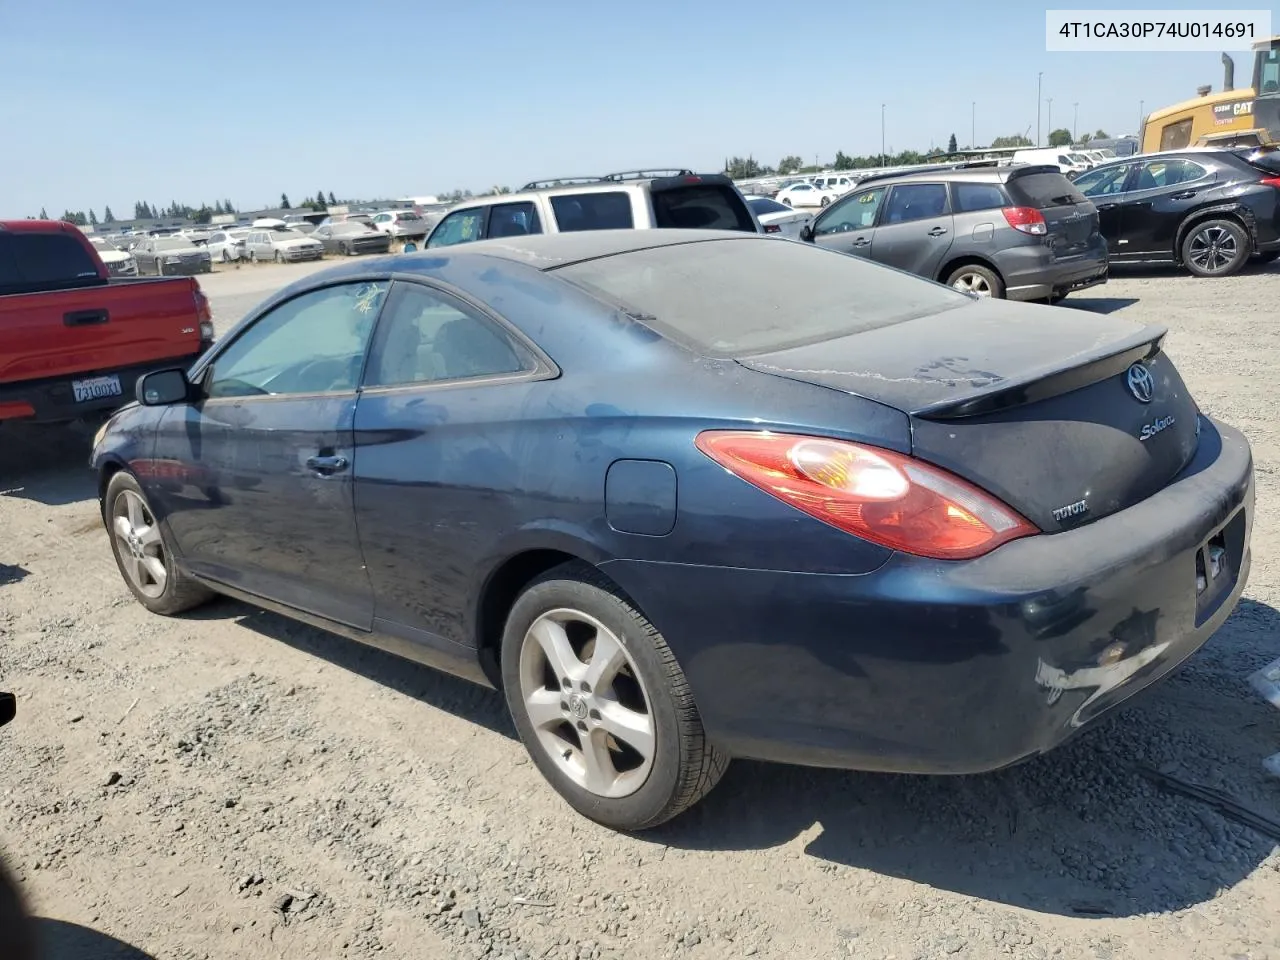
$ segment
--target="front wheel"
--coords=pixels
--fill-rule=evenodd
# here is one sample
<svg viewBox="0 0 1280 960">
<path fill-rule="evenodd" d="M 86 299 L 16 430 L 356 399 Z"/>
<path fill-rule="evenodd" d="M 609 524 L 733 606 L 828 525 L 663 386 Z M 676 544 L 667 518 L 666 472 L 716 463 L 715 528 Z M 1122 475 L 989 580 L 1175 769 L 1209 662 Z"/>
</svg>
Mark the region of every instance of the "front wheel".
<svg viewBox="0 0 1280 960">
<path fill-rule="evenodd" d="M 1251 241 L 1243 228 L 1232 220 L 1215 219 L 1198 223 L 1189 230 L 1183 241 L 1181 249 L 1183 263 L 1194 276 L 1207 278 L 1228 276 L 1240 270 L 1247 262 L 1251 253 Z"/>
<path fill-rule="evenodd" d="M 972 264 L 960 267 L 953 271 L 946 282 L 955 289 L 984 298 L 1002 298 L 1004 294 L 1003 280 L 992 270 L 982 265 Z"/>
<path fill-rule="evenodd" d="M 179 569 L 155 515 L 139 484 L 131 474 L 121 471 L 111 477 L 104 500 L 103 516 L 116 562 L 122 576 L 135 598 L 152 613 L 174 615 L 204 603 L 213 596 L 212 592 Z"/>
<path fill-rule="evenodd" d="M 502 644 L 502 676 L 506 699 L 520 738 L 544 778 L 581 814 L 615 830 L 638 831 L 664 823 L 696 803 L 714 787 L 728 766 L 728 758 L 708 741 L 686 679 L 660 632 L 607 580 L 589 565 L 574 563 L 557 567 L 536 580 L 516 601 L 508 618 Z"/>
<path fill-rule="evenodd" d="M 278 251 L 276 251 L 273 258 L 275 264 L 282 264 L 283 260 L 282 254 Z"/>
</svg>

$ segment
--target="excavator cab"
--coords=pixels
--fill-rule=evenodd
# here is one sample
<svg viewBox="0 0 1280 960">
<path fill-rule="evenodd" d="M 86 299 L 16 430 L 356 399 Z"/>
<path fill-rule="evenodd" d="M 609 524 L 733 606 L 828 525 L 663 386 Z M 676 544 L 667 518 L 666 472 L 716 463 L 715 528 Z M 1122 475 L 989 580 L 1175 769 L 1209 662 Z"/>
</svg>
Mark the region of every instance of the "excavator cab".
<svg viewBox="0 0 1280 960">
<path fill-rule="evenodd" d="M 1255 95 L 1253 127 L 1268 130 L 1271 142 L 1280 142 L 1280 37 L 1273 37 L 1269 40 L 1255 45 L 1255 52 L 1253 76 L 1253 88 Z"/>
</svg>

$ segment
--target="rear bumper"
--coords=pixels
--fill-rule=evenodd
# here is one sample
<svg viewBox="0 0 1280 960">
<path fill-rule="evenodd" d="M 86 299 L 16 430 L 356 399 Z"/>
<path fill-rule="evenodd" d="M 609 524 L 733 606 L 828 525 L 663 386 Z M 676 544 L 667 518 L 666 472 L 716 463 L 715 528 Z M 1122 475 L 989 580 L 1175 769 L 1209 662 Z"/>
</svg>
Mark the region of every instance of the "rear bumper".
<svg viewBox="0 0 1280 960">
<path fill-rule="evenodd" d="M 134 400 L 136 383 L 139 377 L 154 370 L 191 366 L 210 344 L 203 342 L 196 353 L 171 359 L 100 370 L 79 372 L 65 376 L 0 385 L 0 420 L 17 419 L 39 422 L 58 422 L 78 419 L 88 414 L 114 410 Z M 73 382 L 112 375 L 118 376 L 121 389 L 120 395 L 76 401 Z"/>
<path fill-rule="evenodd" d="M 1233 610 L 1248 579 L 1254 494 L 1252 455 L 1243 435 L 1205 419 L 1197 456 L 1177 479 L 1159 493 L 1124 511 L 1071 531 L 1015 541 L 976 561 L 948 563 L 894 555 L 880 570 L 864 575 L 820 575 L 619 560 L 601 565 L 661 629 L 689 678 L 708 734 L 732 755 L 787 763 L 894 772 L 960 774 L 995 770 L 1047 751 L 1172 671 L 1205 642 Z M 1197 595 L 1197 557 L 1221 533 L 1227 545 L 1228 563 L 1204 593 Z"/>
<path fill-rule="evenodd" d="M 1047 299 L 1090 287 L 1106 283 L 1108 278 L 1108 256 L 1105 242 L 1100 236 L 1088 251 L 1078 256 L 1060 260 L 1054 259 L 1048 248 L 1039 245 L 1009 248 L 997 256 L 996 264 L 1005 281 L 1007 299 L 1024 301 Z"/>
</svg>

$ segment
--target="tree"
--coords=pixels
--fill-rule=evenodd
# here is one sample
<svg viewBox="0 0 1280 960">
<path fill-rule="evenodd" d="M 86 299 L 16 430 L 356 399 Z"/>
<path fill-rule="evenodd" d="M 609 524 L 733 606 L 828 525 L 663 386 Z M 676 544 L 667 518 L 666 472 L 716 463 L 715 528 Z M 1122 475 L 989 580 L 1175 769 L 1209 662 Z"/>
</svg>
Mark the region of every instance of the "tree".
<svg viewBox="0 0 1280 960">
<path fill-rule="evenodd" d="M 292 208 L 287 195 L 288 194 L 282 193 L 280 200 L 280 208 L 283 210 L 288 210 Z"/>
<path fill-rule="evenodd" d="M 194 222 L 201 224 L 206 224 L 210 223 L 213 215 L 213 210 L 206 205 L 208 204 L 202 204 L 199 210 L 193 211 L 188 214 Z"/>
<path fill-rule="evenodd" d="M 1082 134 L 1080 140 L 1080 144 L 1088 144 L 1092 138 L 1092 135 L 1087 132 Z"/>
<path fill-rule="evenodd" d="M 838 149 L 833 165 L 835 170 L 848 170 L 854 168 L 856 164 L 855 158 L 848 156 Z"/>
<path fill-rule="evenodd" d="M 74 211 L 66 210 L 60 219 L 77 226 L 83 227 L 88 225 L 88 221 L 83 211 Z"/>
<path fill-rule="evenodd" d="M 736 156 L 726 160 L 725 173 L 734 180 L 747 179 L 767 175 L 770 171 L 756 162 L 752 157 L 742 158 Z"/>
<path fill-rule="evenodd" d="M 789 155 L 782 158 L 779 162 L 777 168 L 777 173 L 781 175 L 787 175 L 797 171 L 805 164 L 800 156 L 793 155 Z"/>
<path fill-rule="evenodd" d="M 1032 140 L 1022 135 L 1015 135 L 996 137 L 989 146 L 993 149 L 1002 149 L 1033 146 Z"/>
<path fill-rule="evenodd" d="M 46 209 L 42 207 L 39 215 L 39 219 L 44 220 L 48 220 L 49 218 Z"/>
<path fill-rule="evenodd" d="M 955 154 L 958 149 L 958 145 L 956 136 L 953 132 L 950 136 L 947 147 L 947 154 Z"/>
<path fill-rule="evenodd" d="M 331 190 L 328 195 L 328 205 L 337 205 L 337 201 L 333 192 Z"/>
<path fill-rule="evenodd" d="M 226 199 L 223 204 L 224 208 L 224 212 L 229 214 L 233 214 L 237 212 L 235 207 L 230 199 Z"/>
<path fill-rule="evenodd" d="M 111 224 L 115 222 L 115 217 L 109 205 L 104 208 L 103 221 L 104 224 Z"/>
<path fill-rule="evenodd" d="M 1048 145 L 1052 147 L 1060 147 L 1069 146 L 1072 142 L 1073 138 L 1070 130 L 1063 128 L 1052 130 L 1048 135 Z"/>
<path fill-rule="evenodd" d="M 325 195 L 323 191 L 319 191 L 316 195 L 314 203 L 318 205 L 318 209 L 323 209 L 326 205 Z"/>
<path fill-rule="evenodd" d="M 95 212 L 91 208 L 88 215 L 89 223 L 90 225 L 95 227 L 99 225 L 99 222 Z"/>
<path fill-rule="evenodd" d="M 1093 135 L 1093 139 L 1110 139 L 1109 135 L 1104 129 L 1099 128 Z"/>
</svg>

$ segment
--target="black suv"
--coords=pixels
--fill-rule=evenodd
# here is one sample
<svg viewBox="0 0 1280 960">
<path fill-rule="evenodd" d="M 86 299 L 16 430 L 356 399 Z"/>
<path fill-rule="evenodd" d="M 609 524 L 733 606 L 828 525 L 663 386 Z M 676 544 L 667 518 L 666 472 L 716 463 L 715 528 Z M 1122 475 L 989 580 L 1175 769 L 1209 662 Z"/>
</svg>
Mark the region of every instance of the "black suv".
<svg viewBox="0 0 1280 960">
<path fill-rule="evenodd" d="M 867 176 L 855 189 L 827 207 L 800 235 L 802 240 L 863 257 L 946 284 L 978 296 L 1056 302 L 1071 292 L 1107 282 L 1107 249 L 1100 232 L 1098 212 L 1055 165 L 1016 165 L 972 164 L 929 166 L 912 172 Z"/>
<path fill-rule="evenodd" d="M 1079 176 L 1073 184 L 1098 207 L 1112 262 L 1159 262 L 1180 264 L 1197 277 L 1222 277 L 1237 272 L 1252 258 L 1266 263 L 1280 256 L 1280 154 L 1274 148 L 1193 148 L 1130 157 L 1103 164 Z"/>
</svg>

